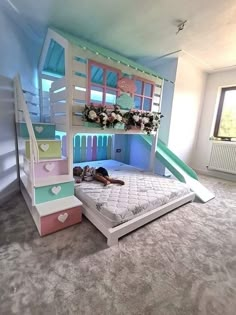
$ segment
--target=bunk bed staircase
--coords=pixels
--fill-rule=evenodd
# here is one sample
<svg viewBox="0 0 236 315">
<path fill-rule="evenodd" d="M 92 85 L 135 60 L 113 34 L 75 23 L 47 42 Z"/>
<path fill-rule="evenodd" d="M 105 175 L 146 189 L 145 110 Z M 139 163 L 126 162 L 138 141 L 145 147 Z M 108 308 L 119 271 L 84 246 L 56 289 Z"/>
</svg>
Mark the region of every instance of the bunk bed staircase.
<svg viewBox="0 0 236 315">
<path fill-rule="evenodd" d="M 20 77 L 16 76 L 14 80 L 15 102 L 15 114 L 17 130 L 20 181 L 21 191 L 41 236 L 47 235 L 77 223 L 81 222 L 82 211 L 81 208 L 82 203 L 74 196 L 74 182 L 73 177 L 70 173 L 67 158 L 62 156 L 61 151 L 61 141 L 55 138 L 55 125 L 47 123 L 32 122 L 21 86 Z"/>
</svg>

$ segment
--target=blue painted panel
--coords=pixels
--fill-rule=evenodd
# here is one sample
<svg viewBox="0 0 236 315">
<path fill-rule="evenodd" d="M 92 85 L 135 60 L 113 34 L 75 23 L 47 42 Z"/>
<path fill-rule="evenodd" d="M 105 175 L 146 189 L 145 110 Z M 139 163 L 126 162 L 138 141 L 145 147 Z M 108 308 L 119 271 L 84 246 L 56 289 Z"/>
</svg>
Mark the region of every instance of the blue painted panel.
<svg viewBox="0 0 236 315">
<path fill-rule="evenodd" d="M 87 151 L 86 158 L 87 161 L 91 161 L 92 159 L 92 136 L 88 136 L 87 139 L 87 149 L 86 147 Z"/>
</svg>

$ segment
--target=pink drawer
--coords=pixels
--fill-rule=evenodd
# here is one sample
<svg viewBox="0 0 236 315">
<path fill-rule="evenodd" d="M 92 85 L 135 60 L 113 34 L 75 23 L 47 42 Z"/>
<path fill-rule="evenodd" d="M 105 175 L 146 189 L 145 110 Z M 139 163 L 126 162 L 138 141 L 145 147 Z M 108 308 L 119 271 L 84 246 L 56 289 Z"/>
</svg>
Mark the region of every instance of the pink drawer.
<svg viewBox="0 0 236 315">
<path fill-rule="evenodd" d="M 82 218 L 82 211 L 80 207 L 76 207 L 72 208 L 55 213 L 52 214 L 47 216 L 41 217 L 41 231 L 40 235 L 43 236 L 52 233 L 70 226 L 78 223 L 81 222 Z"/>
<path fill-rule="evenodd" d="M 41 161 L 40 161 L 34 165 L 35 172 L 35 176 L 39 178 L 51 176 L 63 175 L 68 174 L 68 161 L 65 159 L 59 159 L 55 160 L 51 159 L 53 160 Z M 30 164 L 28 160 L 26 159 L 25 158 L 24 165 L 24 169 L 26 173 L 29 173 Z"/>
</svg>

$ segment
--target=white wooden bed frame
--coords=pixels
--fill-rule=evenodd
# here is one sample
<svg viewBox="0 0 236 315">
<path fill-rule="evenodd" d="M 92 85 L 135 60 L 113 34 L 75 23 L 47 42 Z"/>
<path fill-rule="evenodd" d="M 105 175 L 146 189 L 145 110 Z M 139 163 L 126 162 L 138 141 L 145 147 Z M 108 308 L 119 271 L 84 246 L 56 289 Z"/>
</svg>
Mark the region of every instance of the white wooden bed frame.
<svg viewBox="0 0 236 315">
<path fill-rule="evenodd" d="M 83 204 L 82 209 L 83 207 L 83 213 L 87 219 L 101 231 L 107 239 L 107 245 L 109 246 L 118 245 L 118 239 L 123 236 L 150 222 L 179 207 L 185 204 L 194 200 L 195 194 L 191 192 L 188 194 L 157 208 L 152 210 L 137 217 L 131 220 L 114 227 L 110 228 L 104 225 L 104 223 L 98 215 L 96 215 L 96 210 L 92 210 L 87 206 Z"/>
<path fill-rule="evenodd" d="M 50 45 L 52 39 L 62 46 L 65 50 L 65 77 L 57 79 L 52 83 L 50 91 L 51 115 L 51 122 L 55 123 L 57 131 L 63 131 L 67 133 L 66 144 L 69 173 L 72 177 L 73 153 L 73 136 L 77 133 L 103 134 L 108 132 L 108 130 L 95 129 L 85 127 L 87 126 L 81 118 L 81 114 L 87 101 L 88 85 L 87 79 L 89 71 L 88 64 L 83 62 L 83 60 L 92 60 L 118 69 L 126 74 L 150 81 L 154 83 L 153 88 L 152 111 L 161 111 L 162 88 L 165 81 L 152 71 L 144 71 L 142 67 L 132 67 L 129 63 L 125 64 L 109 56 L 105 56 L 87 47 L 76 45 L 71 41 L 64 37 L 62 33 L 49 29 L 44 44 L 39 65 L 39 77 L 44 79 L 45 75 L 43 73 L 44 65 Z M 148 212 L 118 226 L 111 228 L 106 227 L 102 221 L 95 212 L 83 204 L 84 214 L 107 238 L 107 242 L 109 246 L 117 244 L 119 238 L 128 233 L 163 215 L 184 204 L 193 200 L 195 196 L 194 192 L 184 196 L 158 208 Z M 153 138 L 153 142 L 150 157 L 150 170 L 154 170 L 154 165 L 158 136 L 157 131 Z M 124 131 L 115 129 L 109 129 L 110 134 L 142 134 L 142 132 L 135 130 Z"/>
</svg>

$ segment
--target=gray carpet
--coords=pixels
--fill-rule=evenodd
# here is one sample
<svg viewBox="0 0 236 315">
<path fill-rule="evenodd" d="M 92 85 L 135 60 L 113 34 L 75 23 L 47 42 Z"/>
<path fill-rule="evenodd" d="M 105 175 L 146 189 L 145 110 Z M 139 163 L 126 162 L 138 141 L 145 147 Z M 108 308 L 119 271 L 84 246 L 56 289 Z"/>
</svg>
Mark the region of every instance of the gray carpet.
<svg viewBox="0 0 236 315">
<path fill-rule="evenodd" d="M 236 315 L 236 184 L 213 178 L 201 177 L 201 181 L 216 194 L 216 198 L 206 204 L 195 202 L 184 206 L 122 238 L 117 246 L 108 248 L 104 237 L 86 219 L 80 224 L 41 239 L 20 194 L 6 204 L 0 207 L 0 314 L 40 315 L 60 314 L 85 314 L 114 315 L 118 314 L 151 315 Z"/>
</svg>

